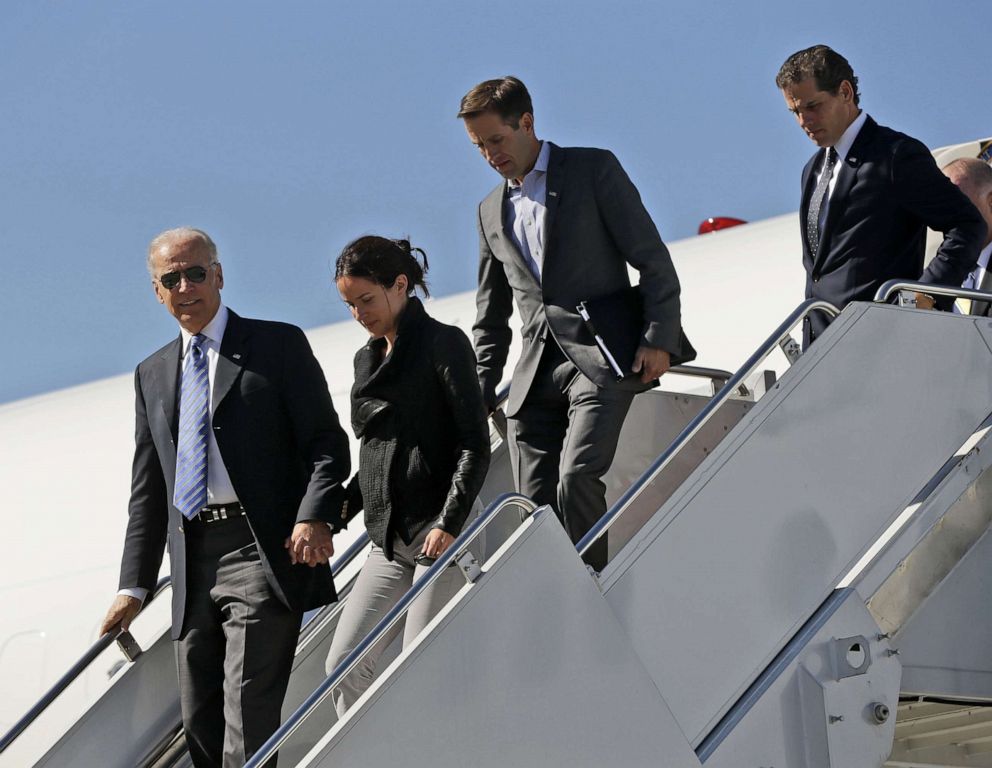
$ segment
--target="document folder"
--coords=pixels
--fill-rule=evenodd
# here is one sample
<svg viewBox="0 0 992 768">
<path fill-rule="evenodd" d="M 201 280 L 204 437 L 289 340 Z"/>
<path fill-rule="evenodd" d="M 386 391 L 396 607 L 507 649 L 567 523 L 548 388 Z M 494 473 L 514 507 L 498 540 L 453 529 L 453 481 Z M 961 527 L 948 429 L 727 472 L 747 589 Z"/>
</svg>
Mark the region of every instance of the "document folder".
<svg viewBox="0 0 992 768">
<path fill-rule="evenodd" d="M 644 326 L 643 301 L 638 286 L 632 286 L 616 292 L 580 302 L 576 308 L 618 382 L 634 374 L 632 368 L 637 349 L 641 346 Z M 680 329 L 680 351 L 670 351 L 672 365 L 683 364 L 696 358 L 696 352 Z"/>
</svg>

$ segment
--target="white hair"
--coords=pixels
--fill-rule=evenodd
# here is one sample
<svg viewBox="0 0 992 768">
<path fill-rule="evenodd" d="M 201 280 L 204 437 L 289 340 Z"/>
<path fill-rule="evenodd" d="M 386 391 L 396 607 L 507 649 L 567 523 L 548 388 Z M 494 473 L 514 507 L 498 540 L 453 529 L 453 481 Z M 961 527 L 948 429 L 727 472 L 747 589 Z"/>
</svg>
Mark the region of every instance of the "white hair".
<svg viewBox="0 0 992 768">
<path fill-rule="evenodd" d="M 197 241 L 207 249 L 210 264 L 218 263 L 217 249 L 216 245 L 207 233 L 200 229 L 189 227 L 180 227 L 161 232 L 150 243 L 147 255 L 147 268 L 151 277 L 155 280 L 155 265 L 154 261 L 156 252 L 163 246 L 171 242 Z"/>
</svg>

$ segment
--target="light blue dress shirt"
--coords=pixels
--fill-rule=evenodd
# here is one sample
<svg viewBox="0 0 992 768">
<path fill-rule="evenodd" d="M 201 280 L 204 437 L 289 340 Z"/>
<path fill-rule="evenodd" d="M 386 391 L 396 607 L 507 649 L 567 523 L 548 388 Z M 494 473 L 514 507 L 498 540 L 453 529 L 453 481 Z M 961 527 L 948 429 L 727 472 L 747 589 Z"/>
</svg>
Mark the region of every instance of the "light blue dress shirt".
<svg viewBox="0 0 992 768">
<path fill-rule="evenodd" d="M 550 152 L 550 143 L 543 142 L 534 166 L 519 185 L 510 179 L 507 183 L 508 187 L 508 204 L 505 208 L 505 227 L 539 283 L 543 267 L 544 249 L 546 242 L 546 214 L 547 171 Z"/>
</svg>

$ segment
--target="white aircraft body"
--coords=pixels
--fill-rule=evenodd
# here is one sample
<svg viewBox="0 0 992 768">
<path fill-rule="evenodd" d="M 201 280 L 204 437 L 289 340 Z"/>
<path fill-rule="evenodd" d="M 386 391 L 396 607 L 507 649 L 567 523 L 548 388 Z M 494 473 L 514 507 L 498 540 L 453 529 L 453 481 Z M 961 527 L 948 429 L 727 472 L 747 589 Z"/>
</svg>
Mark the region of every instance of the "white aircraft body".
<svg viewBox="0 0 992 768">
<path fill-rule="evenodd" d="M 5 732 L 95 639 L 100 621 L 115 592 L 126 521 L 133 442 L 133 376 L 126 374 L 0 406 L 0 478 L 7 530 L 0 559 L 0 732 Z M 792 213 L 668 244 L 682 285 L 683 326 L 699 353 L 695 365 L 734 372 L 803 299 L 804 275 L 797 213 Z M 310 330 L 307 335 L 324 370 L 337 411 L 347 428 L 353 353 L 367 340 L 366 332 L 350 320 Z M 474 291 L 427 301 L 429 314 L 470 334 L 475 312 Z M 71 693 L 81 701 L 106 686 L 106 669 L 101 669 Z M 980 143 L 971 142 L 935 152 L 941 165 L 958 156 L 977 156 Z M 699 380 L 671 375 L 664 377 L 663 389 L 699 393 Z M 334 541 L 339 553 L 361 533 L 357 525 Z M 789 366 L 784 360 L 765 364 L 781 373 Z M 230 276 L 237 276 L 237 260 L 224 263 Z M 515 360 L 520 336 L 516 332 L 510 360 Z M 166 340 L 149 339 L 149 351 Z M 251 317 L 251 307 L 232 307 Z M 353 442 L 353 458 L 357 460 L 357 442 Z"/>
</svg>

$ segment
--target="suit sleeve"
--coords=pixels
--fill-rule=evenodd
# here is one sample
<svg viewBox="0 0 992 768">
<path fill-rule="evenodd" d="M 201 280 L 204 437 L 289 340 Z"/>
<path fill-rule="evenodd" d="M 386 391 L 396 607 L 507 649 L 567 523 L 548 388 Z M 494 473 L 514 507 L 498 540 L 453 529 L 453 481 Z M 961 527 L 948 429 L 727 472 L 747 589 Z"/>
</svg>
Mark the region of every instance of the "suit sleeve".
<svg viewBox="0 0 992 768">
<path fill-rule="evenodd" d="M 344 528 L 347 522 L 341 516 L 345 493 L 345 487 L 350 471 L 350 455 L 347 435 L 342 428 L 332 402 L 322 370 L 302 330 L 293 326 L 286 340 L 285 369 L 283 373 L 283 401 L 287 410 L 299 451 L 305 462 L 309 480 L 296 517 L 297 522 L 319 520 L 328 523 L 336 530 Z"/>
<path fill-rule="evenodd" d="M 135 450 L 133 459 L 131 492 L 128 511 L 129 515 L 119 584 L 119 589 L 136 588 L 151 590 L 155 587 L 163 558 L 168 528 L 168 504 L 166 484 L 158 454 L 153 441 L 148 421 L 139 368 L 135 372 Z"/>
<path fill-rule="evenodd" d="M 892 185 L 902 205 L 932 229 L 944 233 L 944 239 L 921 278 L 922 282 L 951 286 L 960 286 L 967 275 L 975 266 L 986 235 L 986 225 L 979 212 L 970 201 L 938 168 L 931 154 L 923 144 L 915 141 L 903 141 L 898 145 L 892 168 Z M 938 297 L 937 306 L 943 309 L 949 309 L 954 299 Z"/>
<path fill-rule="evenodd" d="M 486 239 L 480 214 L 478 224 L 480 248 L 480 256 L 478 276 L 478 289 L 476 297 L 477 314 L 473 329 L 477 359 L 477 373 L 482 392 L 483 400 L 488 411 L 492 411 L 496 404 L 496 388 L 502 378 L 512 336 L 508 322 L 513 310 L 512 290 L 507 280 L 503 265 L 493 254 Z"/>
<path fill-rule="evenodd" d="M 639 283 L 644 305 L 644 329 L 641 343 L 645 346 L 662 349 L 674 354 L 680 352 L 680 284 L 668 250 L 661 238 L 635 187 L 614 155 L 605 151 L 603 161 L 599 167 L 595 186 L 597 203 L 603 221 L 624 259 L 640 273 Z"/>
<path fill-rule="evenodd" d="M 474 501 L 482 487 L 490 463 L 490 444 L 488 424 L 479 385 L 475 375 L 475 360 L 470 343 L 461 331 L 454 329 L 449 333 L 439 334 L 435 342 L 434 357 L 436 374 L 441 385 L 452 424 L 456 434 L 457 460 L 445 502 L 440 515 L 433 525 L 456 537 L 460 533 Z"/>
</svg>

